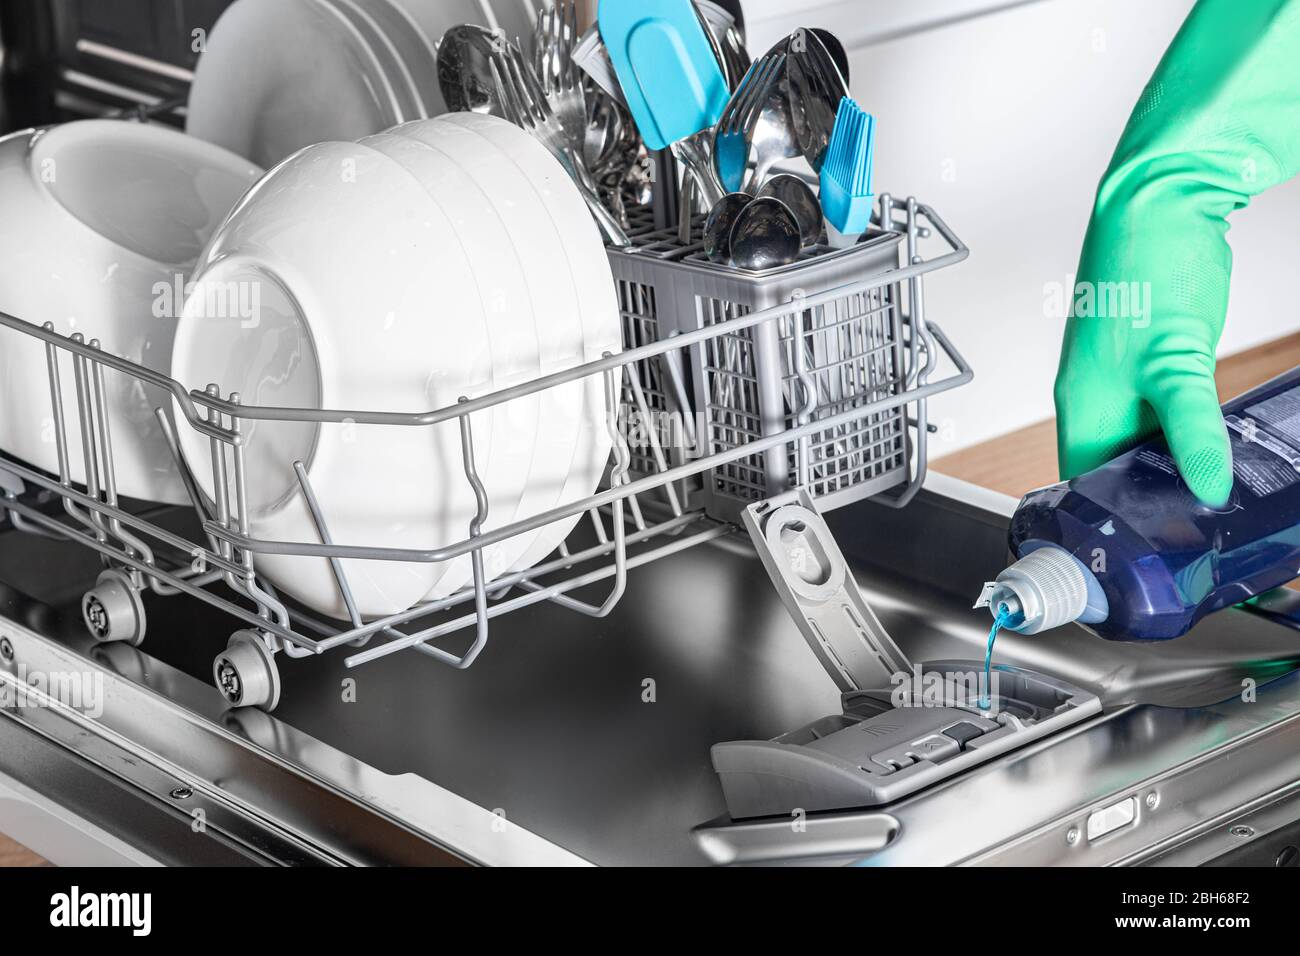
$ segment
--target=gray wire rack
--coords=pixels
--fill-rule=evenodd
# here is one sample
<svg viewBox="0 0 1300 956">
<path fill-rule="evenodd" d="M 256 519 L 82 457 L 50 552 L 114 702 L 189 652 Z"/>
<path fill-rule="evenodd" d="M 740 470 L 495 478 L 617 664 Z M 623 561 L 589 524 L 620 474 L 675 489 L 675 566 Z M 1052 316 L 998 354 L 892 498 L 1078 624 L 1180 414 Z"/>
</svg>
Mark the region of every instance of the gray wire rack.
<svg viewBox="0 0 1300 956">
<path fill-rule="evenodd" d="M 890 465 L 891 482 L 905 485 L 890 503 L 905 504 L 925 478 L 926 399 L 971 380 L 971 369 L 941 330 L 923 317 L 922 276 L 965 259 L 969 251 L 932 210 L 914 200 L 881 197 L 875 226 L 890 248 L 906 243 L 907 259 L 863 276 L 861 268 L 836 269 L 843 282 L 815 293 L 796 287 L 786 302 L 720 314 L 692 329 L 674 319 L 667 334 L 629 334 L 624 352 L 433 411 L 406 413 L 251 406 L 213 387 L 191 391 L 169 377 L 113 355 L 99 343 L 0 313 L 0 326 L 44 343 L 59 474 L 49 475 L 16 461 L 0 458 L 0 511 L 20 530 L 73 542 L 99 553 L 105 569 L 82 603 L 87 627 L 98 640 L 140 642 L 146 630 L 141 592 L 192 596 L 226 613 L 241 625 L 214 663 L 214 680 L 232 705 L 274 708 L 280 694 L 276 654 L 300 658 L 349 646 L 348 667 L 412 648 L 457 669 L 470 666 L 487 644 L 492 619 L 548 600 L 587 616 L 607 616 L 625 592 L 628 570 L 733 533 L 736 528 L 694 497 L 697 489 L 755 461 L 774 461 L 782 482 L 796 481 L 831 499 L 841 491 L 816 447 L 889 428 L 892 443 L 909 423 L 916 434 L 910 476 Z M 292 464 L 317 535 L 314 541 L 262 540 L 250 535 L 242 431 L 254 420 L 422 428 L 457 422 L 464 475 L 479 505 L 462 541 L 428 550 L 355 545 L 335 540 L 302 461 Z M 597 493 L 491 530 L 484 527 L 492 505 L 478 472 L 471 415 L 499 404 L 592 377 L 601 378 L 612 450 L 605 480 Z M 197 519 L 194 533 L 179 532 L 128 507 L 118 496 L 104 385 L 105 374 L 129 376 L 172 397 L 179 416 L 156 409 Z M 652 401 L 689 406 L 710 392 L 701 355 L 736 355 L 732 341 L 784 341 L 777 361 L 725 363 L 716 367 L 748 376 L 771 396 L 784 395 L 792 410 L 766 429 L 733 429 L 726 441 L 714 441 L 693 458 L 664 447 L 654 428 L 641 431 L 633 444 L 625 433 L 626 409 L 650 419 Z M 342 562 L 346 560 L 445 562 L 467 555 L 471 558 L 474 583 L 453 595 L 374 620 L 361 619 Z M 834 363 L 818 362 L 828 340 L 819 335 L 844 301 L 873 302 L 909 288 L 910 308 L 891 298 L 888 375 L 848 395 L 829 391 Z M 257 571 L 259 554 L 324 557 L 329 563 L 349 620 L 332 622 L 285 602 Z M 586 512 L 591 527 L 574 533 L 542 565 L 489 579 L 484 570 L 483 548 Z M 179 451 L 176 428 L 192 428 L 210 441 L 215 498 L 205 499 Z M 63 368 L 71 363 L 76 421 L 65 417 Z M 917 243 L 933 234 L 944 242 L 944 252 L 924 259 Z M 63 513 L 50 515 L 31 492 L 57 495 Z M 606 581 L 608 589 L 600 600 L 581 600 L 574 593 Z M 952 375 L 928 381 L 942 352 L 953 365 Z M 79 453 L 87 482 L 74 484 L 71 455 Z M 867 485 L 863 475 L 844 475 L 846 488 Z M 771 491 L 755 481 L 741 498 Z M 446 638 L 459 634 L 462 650 L 448 650 Z M 860 464 L 877 455 L 869 450 L 856 458 Z"/>
</svg>

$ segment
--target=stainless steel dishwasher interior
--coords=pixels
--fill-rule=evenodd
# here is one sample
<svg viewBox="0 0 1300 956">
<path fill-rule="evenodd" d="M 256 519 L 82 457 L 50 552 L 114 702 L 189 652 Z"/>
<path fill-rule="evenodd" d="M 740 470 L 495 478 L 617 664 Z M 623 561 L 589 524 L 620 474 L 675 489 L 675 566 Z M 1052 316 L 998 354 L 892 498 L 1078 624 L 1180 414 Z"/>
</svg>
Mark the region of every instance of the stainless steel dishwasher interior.
<svg viewBox="0 0 1300 956">
<path fill-rule="evenodd" d="M 626 597 L 607 620 L 592 620 L 547 603 L 494 621 L 490 645 L 473 667 L 459 673 L 423 656 L 401 655 L 348 671 L 337 654 L 281 663 L 285 694 L 275 715 L 248 715 L 263 747 L 285 725 L 390 775 L 416 774 L 595 863 L 705 863 L 689 831 L 725 812 L 721 792 L 710 763 L 709 746 L 723 740 L 772 737 L 839 709 L 838 692 L 807 648 L 741 532 L 719 545 L 700 547 L 631 572 Z M 928 490 L 901 512 L 862 502 L 827 518 L 869 601 L 904 652 L 913 660 L 979 658 L 987 637 L 988 613 L 969 608 L 980 583 L 1004 567 L 1008 499 L 985 495 L 949 496 L 967 486 L 941 479 L 946 494 Z M 1099 694 L 1109 711 L 1133 701 L 1181 708 L 1206 705 L 1238 693 L 1243 678 L 1270 679 L 1300 664 L 1300 641 L 1293 630 L 1233 609 L 1206 621 L 1184 639 L 1161 645 L 1113 644 L 1074 627 L 1031 639 L 1009 633 L 999 640 L 994 661 L 1018 664 L 1064 678 Z M 0 535 L 0 614 L 79 649 L 87 646 L 77 604 L 100 566 L 89 551 L 8 531 Z M 139 652 L 122 646 L 95 657 L 145 681 L 156 658 L 207 683 L 213 656 L 234 626 L 212 610 L 187 598 L 148 599 L 149 633 Z M 992 510 L 968 502 L 980 496 L 995 503 Z"/>
</svg>

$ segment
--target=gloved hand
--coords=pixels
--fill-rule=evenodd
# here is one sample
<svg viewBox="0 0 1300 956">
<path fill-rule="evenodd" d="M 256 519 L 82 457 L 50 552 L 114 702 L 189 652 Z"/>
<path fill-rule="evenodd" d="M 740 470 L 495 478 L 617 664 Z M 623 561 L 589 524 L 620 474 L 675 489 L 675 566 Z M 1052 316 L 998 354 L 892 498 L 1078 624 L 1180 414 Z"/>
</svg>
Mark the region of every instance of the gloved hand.
<svg viewBox="0 0 1300 956">
<path fill-rule="evenodd" d="M 1223 505 L 1232 489 L 1231 454 L 1214 384 L 1215 354 L 1227 307 L 1231 261 L 1226 216 L 1261 191 L 1294 175 L 1300 165 L 1300 0 L 1199 0 L 1140 97 L 1100 186 L 1084 245 L 1055 388 L 1060 470 L 1064 479 L 1096 467 L 1162 428 L 1180 472 L 1194 494 L 1209 505 Z"/>
</svg>

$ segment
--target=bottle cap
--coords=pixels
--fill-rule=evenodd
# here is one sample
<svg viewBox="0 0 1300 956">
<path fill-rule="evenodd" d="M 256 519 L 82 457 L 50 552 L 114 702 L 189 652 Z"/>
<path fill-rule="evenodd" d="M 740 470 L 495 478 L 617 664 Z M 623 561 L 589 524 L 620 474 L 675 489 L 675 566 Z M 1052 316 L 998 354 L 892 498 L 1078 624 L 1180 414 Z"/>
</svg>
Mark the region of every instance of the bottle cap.
<svg viewBox="0 0 1300 956">
<path fill-rule="evenodd" d="M 1054 546 L 1046 546 L 1034 550 L 1000 573 L 995 581 L 986 583 L 976 606 L 988 606 L 995 617 L 1003 604 L 1010 612 L 1007 627 L 1020 633 L 1033 634 L 1081 619 L 1089 605 L 1089 585 L 1087 573 L 1078 560 L 1064 549 Z"/>
</svg>

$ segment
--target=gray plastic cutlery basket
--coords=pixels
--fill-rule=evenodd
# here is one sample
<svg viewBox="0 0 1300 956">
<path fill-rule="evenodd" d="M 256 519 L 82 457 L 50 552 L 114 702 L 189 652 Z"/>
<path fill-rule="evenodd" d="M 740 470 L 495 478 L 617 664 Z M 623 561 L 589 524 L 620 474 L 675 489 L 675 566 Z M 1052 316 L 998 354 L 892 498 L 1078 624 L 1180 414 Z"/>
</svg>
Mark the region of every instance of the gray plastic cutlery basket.
<svg viewBox="0 0 1300 956">
<path fill-rule="evenodd" d="M 859 244 L 839 251 L 823 244 L 806 250 L 796 263 L 756 273 L 710 261 L 702 252 L 700 216 L 693 225 L 691 243 L 681 243 L 676 230 L 634 229 L 631 247 L 608 249 L 628 347 L 666 339 L 760 311 L 790 304 L 790 311 L 775 321 L 722 334 L 690 347 L 688 363 L 674 353 L 647 363 L 641 371 L 654 421 L 638 425 L 657 428 L 661 446 L 673 465 L 727 451 L 905 392 L 916 379 L 916 352 L 905 346 L 902 285 L 890 275 L 898 271 L 909 237 L 907 228 L 873 228 Z M 734 460 L 706 472 L 693 492 L 710 517 L 735 522 L 747 505 L 805 484 L 826 510 L 889 490 L 910 480 L 916 449 L 908 434 L 907 404 L 902 402 L 794 441 Z M 642 445 L 632 443 L 632 472 L 651 475 L 659 470 Z M 851 284 L 845 294 L 808 307 L 807 301 Z M 881 283 L 862 289 L 862 282 L 880 276 Z M 912 309 L 919 319 L 919 283 Z"/>
</svg>

